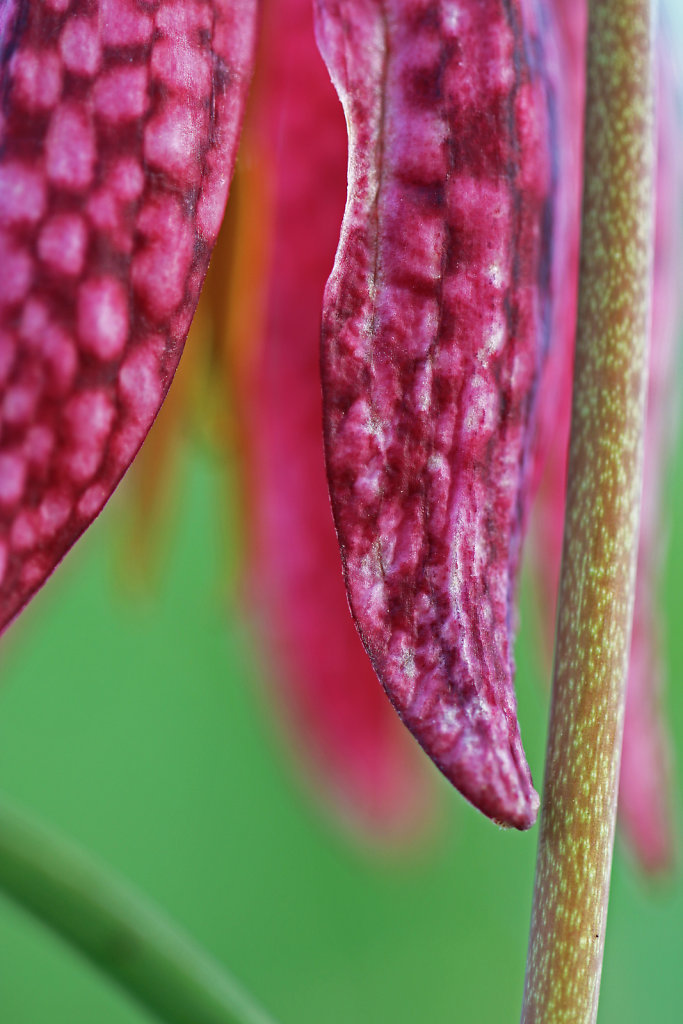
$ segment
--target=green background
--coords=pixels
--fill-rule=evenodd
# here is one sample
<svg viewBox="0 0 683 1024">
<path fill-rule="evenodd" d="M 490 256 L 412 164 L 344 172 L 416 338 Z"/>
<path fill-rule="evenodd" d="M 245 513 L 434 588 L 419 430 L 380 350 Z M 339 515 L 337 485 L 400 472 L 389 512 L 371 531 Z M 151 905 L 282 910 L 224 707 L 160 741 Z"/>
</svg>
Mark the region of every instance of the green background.
<svg viewBox="0 0 683 1024">
<path fill-rule="evenodd" d="M 494 828 L 434 775 L 440 796 L 438 821 L 430 836 L 409 851 L 365 849 L 320 812 L 293 770 L 268 711 L 251 638 L 227 584 L 224 490 L 217 464 L 206 450 L 187 447 L 179 492 L 169 506 L 167 530 L 160 533 L 163 558 L 153 583 L 145 591 L 126 583 L 127 484 L 0 644 L 0 780 L 8 796 L 79 842 L 139 887 L 221 960 L 283 1024 L 516 1021 L 521 1001 L 537 829 L 523 835 Z M 683 998 L 683 889 L 679 875 L 664 883 L 646 883 L 620 846 L 616 849 L 600 1014 L 600 1024 L 679 1023 Z M 132 1024 L 148 1017 L 41 926 L 0 899 L 0 1019 L 6 1024 Z M 548 696 L 530 586 L 524 580 L 517 685 L 524 742 L 537 786 L 541 781 Z M 683 632 L 677 623 L 679 582 L 683 577 L 683 459 L 678 460 L 670 519 L 673 529 L 665 581 L 671 724 L 683 761 L 683 702 L 678 682 L 683 668 Z"/>
</svg>

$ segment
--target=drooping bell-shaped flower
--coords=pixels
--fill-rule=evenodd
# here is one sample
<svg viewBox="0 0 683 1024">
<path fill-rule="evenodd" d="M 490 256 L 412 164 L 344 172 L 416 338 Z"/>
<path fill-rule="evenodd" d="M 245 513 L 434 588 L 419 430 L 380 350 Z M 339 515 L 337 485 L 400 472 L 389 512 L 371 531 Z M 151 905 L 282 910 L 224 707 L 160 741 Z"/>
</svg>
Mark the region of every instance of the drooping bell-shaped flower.
<svg viewBox="0 0 683 1024">
<path fill-rule="evenodd" d="M 256 5 L 250 0 L 170 0 L 149 5 L 130 0 L 14 0 L 3 4 L 0 25 L 0 440 L 0 627 L 15 615 L 101 509 L 142 443 L 173 377 L 223 213 L 254 50 Z"/>
<path fill-rule="evenodd" d="M 409 0 L 317 0 L 319 46 L 344 107 L 349 135 L 348 192 L 337 255 L 323 303 L 322 380 L 327 474 L 351 609 L 371 662 L 401 718 L 437 765 L 471 802 L 497 821 L 524 829 L 533 823 L 538 803 L 521 745 L 513 684 L 516 579 L 525 524 L 553 417 L 548 392 L 566 393 L 576 294 L 582 71 L 579 57 L 586 7 L 524 0 L 482 0 L 469 4 Z M 130 462 L 158 410 L 177 363 L 221 218 L 254 50 L 255 4 L 249 0 L 8 0 L 0 14 L 0 624 L 10 621 L 100 509 Z M 260 152 L 270 247 L 256 291 L 263 298 L 248 362 L 235 372 L 248 442 L 247 490 L 252 504 L 251 575 L 279 661 L 287 710 L 303 720 L 330 784 L 398 822 L 400 800 L 414 796 L 399 738 L 347 616 L 322 476 L 319 390 L 314 381 L 316 310 L 341 217 L 345 143 L 321 64 L 315 64 L 304 6 L 292 0 L 266 12 L 263 73 L 247 142 Z M 268 65 L 271 35 L 279 36 Z"/>
<path fill-rule="evenodd" d="M 350 136 L 349 193 L 339 249 L 324 300 L 322 361 L 328 477 L 353 614 L 373 664 L 399 714 L 442 771 L 471 802 L 497 821 L 525 829 L 534 822 L 538 804 L 520 742 L 513 687 L 512 630 L 515 583 L 533 466 L 535 397 L 548 343 L 553 202 L 553 129 L 543 37 L 534 4 L 486 2 L 467 5 L 362 2 L 352 4 L 323 0 L 318 6 L 318 37 L 344 107 Z"/>
<path fill-rule="evenodd" d="M 295 756 L 333 810 L 376 839 L 412 835 L 432 803 L 418 754 L 381 689 L 348 612 L 324 470 L 319 354 L 320 316 L 323 291 L 337 244 L 345 197 L 347 140 L 343 114 L 315 44 L 310 0 L 285 0 L 265 6 L 260 44 L 264 60 L 257 65 L 240 157 L 252 175 L 238 195 L 251 209 L 232 241 L 234 278 L 250 232 L 264 232 L 262 281 L 251 281 L 241 295 L 230 290 L 234 303 L 249 303 L 253 314 L 241 319 L 244 337 L 230 339 L 242 347 L 242 358 L 231 359 L 234 379 L 231 392 L 243 418 L 246 586 L 259 637 L 265 637 L 271 701 L 287 724 Z M 233 335 L 241 333 L 233 321 Z"/>
</svg>

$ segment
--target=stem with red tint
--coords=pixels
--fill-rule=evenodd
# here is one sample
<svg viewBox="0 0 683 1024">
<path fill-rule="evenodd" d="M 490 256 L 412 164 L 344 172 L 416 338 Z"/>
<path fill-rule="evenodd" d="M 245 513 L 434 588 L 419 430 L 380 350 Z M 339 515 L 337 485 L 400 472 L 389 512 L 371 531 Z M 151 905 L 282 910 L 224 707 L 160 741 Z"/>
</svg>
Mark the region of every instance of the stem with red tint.
<svg viewBox="0 0 683 1024">
<path fill-rule="evenodd" d="M 590 5 L 580 293 L 563 563 L 561 575 L 554 682 L 522 1024 L 593 1023 L 597 1013 L 613 843 L 627 664 L 633 608 L 642 472 L 643 433 L 652 265 L 654 132 L 653 127 L 653 21 L 650 0 L 596 0 Z"/>
</svg>

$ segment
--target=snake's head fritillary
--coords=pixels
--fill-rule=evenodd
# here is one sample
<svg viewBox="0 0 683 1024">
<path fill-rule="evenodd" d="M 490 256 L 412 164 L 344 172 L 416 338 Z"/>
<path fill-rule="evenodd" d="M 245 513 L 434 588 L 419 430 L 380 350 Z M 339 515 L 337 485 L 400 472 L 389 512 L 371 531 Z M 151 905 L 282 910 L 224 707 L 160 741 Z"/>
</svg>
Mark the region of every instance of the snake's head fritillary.
<svg viewBox="0 0 683 1024">
<path fill-rule="evenodd" d="M 450 781 L 478 808 L 500 823 L 527 829 L 535 820 L 538 803 L 521 745 L 513 686 L 512 632 L 516 576 L 534 458 L 535 397 L 548 343 L 554 175 L 553 124 L 543 39 L 533 4 L 492 0 L 467 5 L 359 2 L 353 4 L 324 0 L 318 5 L 318 37 L 350 124 L 349 194 L 335 266 L 324 297 L 322 362 L 328 478 L 352 611 L 371 660 L 401 718 Z"/>
<path fill-rule="evenodd" d="M 222 217 L 252 61 L 255 35 L 255 4 L 250 0 L 167 0 L 150 4 L 129 0 L 9 0 L 0 11 L 0 503 L 0 628 L 13 618 L 103 506 L 142 443 L 173 377 Z"/>
<path fill-rule="evenodd" d="M 264 19 L 265 77 L 256 91 L 244 167 L 265 157 L 258 223 L 268 223 L 261 281 L 249 285 L 257 354 L 234 372 L 247 440 L 251 523 L 250 589 L 268 629 L 283 683 L 281 697 L 291 718 L 303 720 L 320 774 L 367 818 L 401 819 L 403 798 L 422 801 L 395 717 L 375 681 L 371 663 L 402 721 L 444 774 L 475 806 L 499 823 L 523 829 L 533 824 L 539 805 L 521 744 L 513 682 L 517 576 L 523 536 L 550 425 L 562 405 L 549 392 L 562 376 L 568 384 L 576 301 L 585 6 L 522 0 L 315 0 L 317 41 L 347 117 L 349 186 L 334 268 L 321 298 L 339 229 L 347 154 L 342 120 L 312 44 L 311 12 L 304 0 L 282 0 Z M 257 0 L 4 0 L 0 22 L 0 628 L 12 619 L 106 502 L 149 430 L 175 371 L 222 218 L 255 50 Z M 333 527 L 339 540 L 348 602 L 369 661 L 348 618 Z M 322 301 L 322 403 L 317 377 L 319 312 Z"/>
</svg>

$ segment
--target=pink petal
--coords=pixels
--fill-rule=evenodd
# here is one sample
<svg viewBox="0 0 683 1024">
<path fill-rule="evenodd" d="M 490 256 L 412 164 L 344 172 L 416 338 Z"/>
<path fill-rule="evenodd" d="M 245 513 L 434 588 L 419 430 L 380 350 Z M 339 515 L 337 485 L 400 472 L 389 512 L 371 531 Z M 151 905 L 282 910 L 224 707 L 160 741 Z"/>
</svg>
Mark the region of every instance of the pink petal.
<svg viewBox="0 0 683 1024">
<path fill-rule="evenodd" d="M 175 371 L 223 212 L 253 54 L 255 0 L 173 0 L 146 6 L 134 0 L 103 0 L 76 7 L 58 0 L 4 4 L 0 20 L 2 116 L 0 127 L 0 415 L 2 430 L 0 445 L 0 626 L 5 626 L 41 584 L 109 497 L 146 435 Z M 168 77 L 172 56 L 212 67 L 211 76 Z"/>
<path fill-rule="evenodd" d="M 404 722 L 447 777 L 483 812 L 500 822 L 525 829 L 535 821 L 538 803 L 521 746 L 514 699 L 511 633 L 515 581 L 532 464 L 533 409 L 546 336 L 548 233 L 552 182 L 550 117 L 539 38 L 529 3 L 488 1 L 468 5 L 420 4 L 412 0 L 320 0 L 317 37 L 346 111 L 351 145 L 349 195 L 335 267 L 326 289 L 323 328 L 323 377 L 327 464 L 332 502 L 354 617 L 377 672 Z"/>
<path fill-rule="evenodd" d="M 431 802 L 418 756 L 379 684 L 349 616 L 327 490 L 321 432 L 322 414 L 319 375 L 320 310 L 324 285 L 333 260 L 344 206 L 347 145 L 343 114 L 316 47 L 309 0 L 289 0 L 267 11 L 264 26 L 264 77 L 255 81 L 253 116 L 245 132 L 244 161 L 259 160 L 267 167 L 272 221 L 268 283 L 263 300 L 263 334 L 249 381 L 242 393 L 248 425 L 250 492 L 248 523 L 252 544 L 248 568 L 253 603 L 271 659 L 277 705 L 290 727 L 293 749 L 325 796 L 352 823 L 378 839 L 413 833 Z"/>
</svg>

